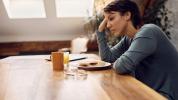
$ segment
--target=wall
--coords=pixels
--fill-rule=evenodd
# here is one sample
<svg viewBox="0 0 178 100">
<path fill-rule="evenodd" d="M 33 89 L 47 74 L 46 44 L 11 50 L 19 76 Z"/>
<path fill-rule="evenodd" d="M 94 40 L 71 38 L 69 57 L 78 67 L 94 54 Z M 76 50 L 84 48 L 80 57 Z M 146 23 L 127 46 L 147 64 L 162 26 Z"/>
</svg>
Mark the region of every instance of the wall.
<svg viewBox="0 0 178 100">
<path fill-rule="evenodd" d="M 9 19 L 8 17 L 2 1 L 3 0 L 0 0 L 0 42 L 9 42 L 28 41 L 51 41 L 66 40 L 70 40 L 78 36 L 80 36 L 83 31 L 82 26 L 85 21 L 84 18 L 56 18 L 55 7 L 55 0 L 44 0 L 45 2 L 47 18 L 41 19 Z"/>
<path fill-rule="evenodd" d="M 5 10 L 2 0 L 0 0 L 0 42 L 7 42 L 30 41 L 53 41 L 66 40 L 70 40 L 81 35 L 82 35 L 83 31 L 81 26 L 82 26 L 84 22 L 85 22 L 83 18 L 56 18 L 55 7 L 55 0 L 43 0 L 45 1 L 45 5 L 47 8 L 46 10 L 47 18 L 43 19 L 9 19 Z M 171 31 L 171 35 L 172 39 L 171 40 L 176 47 L 177 49 L 178 47 L 178 19 L 177 21 L 178 15 L 178 0 L 168 0 L 167 5 L 167 6 L 173 13 L 172 19 L 174 23 L 174 26 L 172 30 Z M 136 1 L 141 1 L 139 0 L 138 0 Z"/>
</svg>

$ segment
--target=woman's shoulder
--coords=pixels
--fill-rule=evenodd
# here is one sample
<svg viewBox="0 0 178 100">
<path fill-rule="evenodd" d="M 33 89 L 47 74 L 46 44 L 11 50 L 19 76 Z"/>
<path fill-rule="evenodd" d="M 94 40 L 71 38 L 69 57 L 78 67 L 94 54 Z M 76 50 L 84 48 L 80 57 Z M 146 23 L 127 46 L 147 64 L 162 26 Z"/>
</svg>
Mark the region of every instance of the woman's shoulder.
<svg viewBox="0 0 178 100">
<path fill-rule="evenodd" d="M 146 29 L 153 30 L 151 31 L 157 30 L 161 31 L 161 28 L 158 26 L 154 24 L 145 24 L 139 29 L 143 30 L 141 29 Z"/>
<path fill-rule="evenodd" d="M 162 31 L 160 29 L 157 25 L 153 24 L 146 24 L 142 26 L 136 35 L 135 38 L 142 37 L 152 38 L 155 37 L 158 31 Z"/>
</svg>

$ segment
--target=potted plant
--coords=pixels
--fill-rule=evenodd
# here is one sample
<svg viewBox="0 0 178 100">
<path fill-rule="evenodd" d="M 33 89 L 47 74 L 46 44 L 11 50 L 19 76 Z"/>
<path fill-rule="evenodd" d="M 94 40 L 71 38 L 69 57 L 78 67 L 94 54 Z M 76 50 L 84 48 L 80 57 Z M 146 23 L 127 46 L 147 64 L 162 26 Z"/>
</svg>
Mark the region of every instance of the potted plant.
<svg viewBox="0 0 178 100">
<path fill-rule="evenodd" d="M 172 13 L 167 7 L 166 9 L 166 5 L 165 5 L 168 0 L 152 0 L 149 5 L 148 8 L 145 9 L 143 17 L 143 21 L 145 24 L 148 23 L 152 23 L 158 25 L 165 33 L 169 39 L 171 39 L 170 32 L 170 31 L 173 26 L 173 24 L 170 18 L 172 14 Z"/>
</svg>

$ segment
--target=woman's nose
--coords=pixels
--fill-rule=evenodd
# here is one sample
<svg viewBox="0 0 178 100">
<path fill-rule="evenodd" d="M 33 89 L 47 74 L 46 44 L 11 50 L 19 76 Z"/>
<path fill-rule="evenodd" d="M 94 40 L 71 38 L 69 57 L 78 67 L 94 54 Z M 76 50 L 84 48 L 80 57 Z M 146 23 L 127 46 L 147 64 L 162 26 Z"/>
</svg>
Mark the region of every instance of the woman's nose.
<svg viewBox="0 0 178 100">
<path fill-rule="evenodd" d="M 107 28 L 111 28 L 111 25 L 108 21 L 107 26 Z"/>
</svg>

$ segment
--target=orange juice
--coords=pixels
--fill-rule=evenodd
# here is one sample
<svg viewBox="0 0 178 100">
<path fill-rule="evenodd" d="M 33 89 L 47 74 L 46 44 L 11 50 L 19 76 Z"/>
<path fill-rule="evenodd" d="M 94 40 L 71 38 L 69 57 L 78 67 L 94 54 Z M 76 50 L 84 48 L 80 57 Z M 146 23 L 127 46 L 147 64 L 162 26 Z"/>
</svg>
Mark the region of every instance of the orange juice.
<svg viewBox="0 0 178 100">
<path fill-rule="evenodd" d="M 69 62 L 69 52 L 64 52 L 64 64 L 68 64 Z"/>
</svg>

